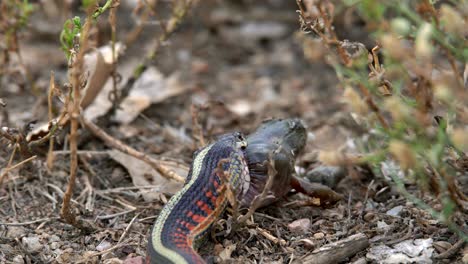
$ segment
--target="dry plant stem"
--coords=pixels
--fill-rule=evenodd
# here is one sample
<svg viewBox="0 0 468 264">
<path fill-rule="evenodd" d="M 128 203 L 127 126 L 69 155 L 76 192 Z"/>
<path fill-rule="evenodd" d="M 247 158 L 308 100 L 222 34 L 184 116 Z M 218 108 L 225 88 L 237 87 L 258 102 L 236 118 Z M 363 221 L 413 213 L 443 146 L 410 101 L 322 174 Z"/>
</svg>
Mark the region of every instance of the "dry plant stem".
<svg viewBox="0 0 468 264">
<path fill-rule="evenodd" d="M 0 226 L 23 226 L 28 225 L 45 222 L 49 222 L 50 221 L 60 219 L 57 217 L 52 217 L 48 218 L 43 218 L 35 220 L 25 222 L 9 223 L 0 222 Z"/>
<path fill-rule="evenodd" d="M 150 16 L 153 11 L 153 9 L 151 5 L 146 1 L 144 2 L 148 5 L 147 6 L 143 8 L 143 12 L 140 16 L 140 20 L 138 22 L 136 27 L 132 29 L 132 31 L 127 35 L 125 43 L 125 46 L 128 47 L 134 43 L 143 30 L 143 29 L 145 25 L 148 21 Z M 137 10 L 141 6 L 137 6 L 132 14 L 136 15 Z M 158 1 L 155 1 L 154 5 L 156 5 Z"/>
<path fill-rule="evenodd" d="M 374 183 L 374 179 L 372 179 L 372 180 L 367 187 L 367 188 L 363 204 L 361 211 L 360 209 L 359 217 L 357 218 L 362 219 L 364 212 L 365 211 L 369 196 L 369 192 L 372 188 Z"/>
<path fill-rule="evenodd" d="M 6 169 L 10 168 L 14 157 L 16 153 L 16 148 L 17 150 L 18 146 L 19 145 L 15 144 L 6 168 L 3 171 L 0 176 L 0 186 L 1 188 L 4 179 L 8 174 L 8 173 L 9 170 Z M 0 132 L 2 131 L 0 128 Z"/>
<path fill-rule="evenodd" d="M 282 246 L 285 246 L 287 243 L 284 239 L 278 238 L 269 233 L 268 231 L 259 227 L 256 227 L 256 230 L 263 236 L 267 239 L 271 241 L 275 244 L 278 244 Z"/>
<path fill-rule="evenodd" d="M 344 65 L 350 65 L 350 61 L 343 48 L 339 43 L 341 43 L 341 41 L 339 41 L 335 32 L 332 25 L 333 23 L 333 5 L 329 4 L 330 12 L 330 16 L 327 15 L 323 7 L 323 1 L 321 1 L 319 5 L 319 10 L 328 32 L 331 36 L 331 41 L 327 40 L 327 44 L 335 43 L 339 44 L 336 46 L 338 53 Z"/>
<path fill-rule="evenodd" d="M 5 169 L 6 174 L 7 173 L 12 170 L 17 168 L 22 165 L 37 158 L 37 156 L 33 156 L 16 164 L 10 167 L 9 165 L 9 167 Z"/>
<path fill-rule="evenodd" d="M 112 92 L 108 95 L 112 98 L 109 98 L 112 103 L 114 108 L 117 108 L 116 103 L 116 99 L 118 98 L 117 81 L 117 60 L 116 47 L 115 49 L 116 43 L 116 26 L 117 8 L 120 4 L 120 0 L 113 0 L 112 2 L 112 6 L 109 15 L 109 22 L 111 29 L 111 36 L 112 58 L 112 69 L 111 74 L 113 87 L 112 85 Z"/>
<path fill-rule="evenodd" d="M 452 257 L 455 254 L 461 249 L 466 242 L 465 240 L 461 239 L 458 241 L 451 247 L 446 251 L 434 257 L 436 259 L 444 259 Z"/>
<path fill-rule="evenodd" d="M 180 1 L 175 1 L 171 16 L 167 23 L 161 23 L 162 27 L 162 33 L 156 40 L 154 46 L 151 51 L 143 61 L 143 62 L 134 69 L 133 74 L 127 81 L 123 87 L 121 91 L 121 95 L 119 99 L 116 103 L 116 105 L 120 105 L 124 98 L 127 97 L 135 82 L 152 62 L 154 61 L 163 43 L 167 41 L 172 34 L 177 28 L 186 16 L 194 1 L 192 0 L 178 0 Z M 105 115 L 106 117 L 111 116 L 115 113 L 116 109 L 112 107 L 112 110 Z"/>
<path fill-rule="evenodd" d="M 94 177 L 95 175 L 94 171 L 92 170 L 86 160 L 82 157 L 80 159 L 82 164 L 84 164 L 87 168 L 89 172 L 84 178 L 84 182 L 86 187 L 84 191 L 81 193 L 87 193 L 87 197 L 86 201 L 85 206 L 86 211 L 91 212 L 95 211 L 94 210 L 94 202 L 95 204 L 94 195 L 94 189 L 91 183 L 91 177 Z"/>
<path fill-rule="evenodd" d="M 112 214 L 100 216 L 98 216 L 95 218 L 102 220 L 110 219 L 123 215 L 130 213 L 135 211 L 137 209 L 131 209 L 129 210 L 120 212 Z"/>
<path fill-rule="evenodd" d="M 138 217 L 140 214 L 141 213 L 137 213 L 132 219 L 125 229 L 123 233 L 119 239 L 117 243 L 118 244 L 120 244 L 123 240 L 129 231 L 132 225 Z"/>
<path fill-rule="evenodd" d="M 372 96 L 364 85 L 360 83 L 361 84 L 358 84 L 359 87 L 361 92 L 364 94 L 366 103 L 367 103 L 369 107 L 376 115 L 379 121 L 383 128 L 387 129 L 390 127 L 389 126 L 382 115 L 379 108 L 378 107 L 372 99 Z"/>
<path fill-rule="evenodd" d="M 196 148 L 201 147 L 206 145 L 203 134 L 203 131 L 198 119 L 199 109 L 195 104 L 192 104 L 191 107 L 192 128 L 193 132 L 193 137 L 197 139 L 198 139 L 198 146 L 195 146 Z"/>
<path fill-rule="evenodd" d="M 81 116 L 81 120 L 85 127 L 91 131 L 94 135 L 103 140 L 105 144 L 109 146 L 125 153 L 132 156 L 145 162 L 161 174 L 165 178 L 179 182 L 184 182 L 185 179 L 170 169 L 165 166 L 160 164 L 158 161 L 143 153 L 127 145 L 119 140 L 114 138 L 101 129 L 93 123 Z"/>
<path fill-rule="evenodd" d="M 87 47 L 87 42 L 91 25 L 90 11 L 88 11 L 88 16 L 81 32 L 79 44 L 80 45 L 79 50 L 72 65 L 71 72 L 71 82 L 73 94 L 72 104 L 67 108 L 71 108 L 70 115 L 70 120 L 71 126 L 69 138 L 70 142 L 70 176 L 66 191 L 63 198 L 62 208 L 60 213 L 62 218 L 68 223 L 82 230 L 89 231 L 94 229 L 90 223 L 77 219 L 71 210 L 70 202 L 72 196 L 78 170 L 78 158 L 77 151 L 78 147 L 77 138 L 77 131 L 79 126 L 80 108 L 81 97 L 80 92 L 82 85 L 80 78 L 82 71 L 84 57 Z"/>
<path fill-rule="evenodd" d="M 48 99 L 48 115 L 49 123 L 51 122 L 53 118 L 52 105 L 52 100 L 55 88 L 55 76 L 53 71 L 52 70 L 51 74 L 49 86 Z M 49 150 L 47 156 L 47 167 L 49 171 L 51 171 L 53 167 L 54 158 L 53 147 L 54 143 L 54 139 L 55 138 L 51 137 L 49 143 Z"/>
<path fill-rule="evenodd" d="M 304 9 L 302 2 L 302 0 L 296 0 L 296 4 L 298 5 L 299 9 L 299 14 L 301 19 L 303 31 L 306 27 L 311 30 L 318 35 L 323 42 L 324 42 L 326 47 L 330 49 L 330 45 L 335 45 L 339 55 L 344 65 L 350 65 L 350 61 L 346 53 L 341 45 L 341 41 L 339 41 L 335 32 L 332 25 L 333 19 L 332 17 L 333 9 L 332 5 L 329 5 L 330 11 L 331 14 L 329 18 L 324 9 L 323 2 L 321 0 L 317 7 L 320 12 L 320 15 L 324 23 L 330 37 L 318 30 L 314 27 L 314 23 L 310 22 L 306 16 L 307 10 Z"/>
<path fill-rule="evenodd" d="M 299 260 L 294 261 L 293 263 L 305 263 L 316 264 L 329 264 L 342 262 L 346 259 L 365 249 L 369 246 L 369 242 L 367 236 L 361 233 L 359 233 L 346 238 L 323 246 L 317 249 L 303 257 Z"/>
<path fill-rule="evenodd" d="M 112 252 L 117 249 L 126 246 L 136 246 L 138 247 L 142 245 L 138 243 L 128 243 L 128 240 L 127 243 L 124 242 L 116 244 L 116 245 L 109 248 L 103 251 L 95 253 L 91 255 L 83 261 L 78 263 L 90 263 L 89 260 L 91 258 L 109 253 L 110 252 Z M 95 263 L 93 262 L 91 261 L 91 263 Z"/>
</svg>

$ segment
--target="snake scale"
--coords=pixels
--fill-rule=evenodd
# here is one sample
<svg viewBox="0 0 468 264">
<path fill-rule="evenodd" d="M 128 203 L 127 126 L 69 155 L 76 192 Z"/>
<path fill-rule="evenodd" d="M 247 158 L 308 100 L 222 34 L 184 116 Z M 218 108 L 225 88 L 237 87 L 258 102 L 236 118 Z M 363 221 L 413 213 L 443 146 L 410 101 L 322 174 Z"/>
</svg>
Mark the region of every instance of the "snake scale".
<svg viewBox="0 0 468 264">
<path fill-rule="evenodd" d="M 215 142 L 195 152 L 193 161 L 184 187 L 168 201 L 156 220 L 148 240 L 148 252 L 146 263 L 205 263 L 205 261 L 196 251 L 213 224 L 224 211 L 228 202 L 226 191 L 227 186 L 233 190 L 241 206 L 248 207 L 257 195 L 261 193 L 268 179 L 268 171 L 266 163 L 271 156 L 276 172 L 269 195 L 271 199 L 266 199 L 263 206 L 283 196 L 293 188 L 300 190 L 311 196 L 317 193 L 325 193 L 331 197 L 325 197 L 333 202 L 338 199 L 331 190 L 315 187 L 292 176 L 296 156 L 304 148 L 307 134 L 305 128 L 299 119 L 274 119 L 265 122 L 253 133 L 245 139 L 242 134 L 237 132 L 223 136 Z"/>
</svg>

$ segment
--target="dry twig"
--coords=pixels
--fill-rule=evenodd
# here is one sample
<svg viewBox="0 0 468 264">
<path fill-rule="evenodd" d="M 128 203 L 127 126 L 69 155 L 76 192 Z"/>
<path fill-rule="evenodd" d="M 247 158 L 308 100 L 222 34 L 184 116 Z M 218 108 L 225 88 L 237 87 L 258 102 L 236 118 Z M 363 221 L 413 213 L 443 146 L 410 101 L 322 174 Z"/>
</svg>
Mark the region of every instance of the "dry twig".
<svg viewBox="0 0 468 264">
<path fill-rule="evenodd" d="M 90 130 L 93 134 L 102 140 L 107 145 L 143 161 L 145 162 L 157 171 L 164 177 L 170 180 L 174 180 L 178 182 L 184 182 L 185 180 L 183 177 L 177 174 L 173 171 L 167 167 L 161 164 L 156 160 L 145 154 L 127 145 L 121 141 L 111 136 L 104 131 L 96 125 L 83 117 L 80 118 L 85 127 Z"/>
<path fill-rule="evenodd" d="M 77 219 L 71 210 L 70 203 L 74 188 L 78 169 L 78 157 L 77 153 L 78 147 L 77 136 L 77 132 L 79 125 L 80 109 L 81 95 L 80 91 L 82 87 L 81 77 L 84 60 L 84 56 L 87 49 L 87 43 L 92 22 L 91 19 L 92 10 L 89 8 L 87 18 L 81 33 L 79 43 L 79 50 L 72 64 L 70 76 L 73 94 L 73 99 L 72 104 L 68 106 L 69 110 L 70 122 L 71 125 L 69 137 L 70 143 L 70 176 L 66 191 L 63 198 L 62 208 L 60 213 L 62 218 L 68 223 L 80 229 L 89 231 L 94 229 L 92 225 L 82 220 Z"/>
</svg>

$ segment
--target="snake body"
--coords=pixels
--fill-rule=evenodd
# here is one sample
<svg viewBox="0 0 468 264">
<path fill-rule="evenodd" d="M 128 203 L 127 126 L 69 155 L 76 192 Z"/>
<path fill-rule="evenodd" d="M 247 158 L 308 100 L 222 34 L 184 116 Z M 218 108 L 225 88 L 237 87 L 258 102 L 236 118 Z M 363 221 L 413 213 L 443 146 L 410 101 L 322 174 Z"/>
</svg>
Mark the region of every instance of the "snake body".
<svg viewBox="0 0 468 264">
<path fill-rule="evenodd" d="M 241 133 L 233 133 L 222 137 L 214 143 L 196 152 L 184 187 L 170 199 L 158 216 L 149 238 L 147 263 L 206 263 L 195 251 L 213 223 L 224 210 L 227 204 L 226 184 L 242 197 L 248 189 L 249 175 L 244 153 L 247 144 Z M 221 166 L 223 171 L 218 171 Z"/>
<path fill-rule="evenodd" d="M 274 178 L 271 194 L 274 199 L 281 197 L 291 190 L 290 184 L 296 156 L 304 147 L 307 135 L 304 127 L 299 119 L 273 119 L 265 122 L 252 134 L 245 141 L 239 133 L 234 133 L 223 137 L 214 143 L 196 152 L 185 184 L 181 191 L 172 197 L 160 213 L 149 237 L 147 263 L 206 263 L 195 251 L 212 224 L 225 209 L 228 201 L 224 183 L 217 173 L 218 164 L 224 159 L 223 169 L 226 173 L 228 184 L 233 190 L 242 206 L 248 206 L 257 195 L 262 192 L 268 178 L 268 170 L 265 162 L 271 157 L 274 163 L 277 173 Z"/>
</svg>

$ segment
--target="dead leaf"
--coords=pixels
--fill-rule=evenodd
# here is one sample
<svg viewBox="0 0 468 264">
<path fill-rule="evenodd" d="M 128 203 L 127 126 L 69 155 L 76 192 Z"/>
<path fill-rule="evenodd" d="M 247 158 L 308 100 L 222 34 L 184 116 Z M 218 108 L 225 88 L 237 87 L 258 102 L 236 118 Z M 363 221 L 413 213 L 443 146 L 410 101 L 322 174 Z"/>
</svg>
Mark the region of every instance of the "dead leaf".
<svg viewBox="0 0 468 264">
<path fill-rule="evenodd" d="M 149 165 L 138 159 L 117 150 L 110 150 L 108 152 L 112 159 L 116 161 L 126 168 L 130 175 L 135 186 L 157 186 L 149 190 L 142 190 L 141 192 L 145 201 L 161 200 L 161 194 L 167 194 L 172 195 L 181 189 L 183 184 L 174 181 L 170 181 L 163 177 Z M 189 169 L 168 161 L 161 161 L 163 165 L 174 171 L 179 175 L 187 175 Z"/>
<path fill-rule="evenodd" d="M 366 256 L 367 260 L 372 260 L 379 263 L 432 263 L 432 257 L 434 249 L 432 245 L 433 245 L 433 240 L 430 238 L 426 239 L 406 240 L 399 243 L 390 247 L 386 245 L 378 245 L 370 248 Z"/>
<path fill-rule="evenodd" d="M 172 74 L 167 78 L 159 71 L 154 66 L 147 69 L 135 83 L 129 95 L 124 100 L 121 105 L 121 109 L 116 112 L 115 120 L 120 123 L 127 124 L 131 122 L 144 110 L 152 104 L 159 103 L 169 98 L 180 94 L 188 89 L 188 86 L 182 85 L 179 79 L 179 75 L 177 72 Z"/>
<path fill-rule="evenodd" d="M 112 78 L 108 78 L 108 79 L 103 88 L 97 96 L 93 101 L 84 111 L 84 115 L 87 120 L 92 120 L 105 114 L 112 108 L 112 103 L 109 99 L 109 94 L 113 89 L 113 83 Z M 119 74 L 121 79 L 120 84 L 126 83 L 129 78 L 133 73 L 135 67 L 139 64 L 138 60 L 129 58 L 122 63 L 117 70 Z M 122 88 L 119 84 L 117 87 L 118 90 Z"/>
<path fill-rule="evenodd" d="M 225 244 L 224 249 L 219 253 L 219 257 L 223 263 L 231 259 L 231 256 L 233 252 L 236 248 L 237 244 L 236 243 L 232 243 L 232 241 L 228 240 Z"/>
<path fill-rule="evenodd" d="M 446 251 L 453 246 L 452 245 L 452 244 L 446 241 L 437 241 L 433 243 L 434 248 L 440 253 L 442 253 Z"/>
<path fill-rule="evenodd" d="M 288 224 L 288 228 L 291 232 L 299 234 L 303 234 L 307 232 L 309 232 L 311 225 L 311 220 L 307 218 L 302 218 L 304 219 L 299 219 L 292 222 Z"/>
<path fill-rule="evenodd" d="M 274 89 L 274 84 L 272 79 L 267 77 L 263 77 L 256 79 L 253 85 L 253 90 L 260 92 L 252 99 L 238 99 L 232 102 L 226 104 L 228 110 L 240 116 L 245 116 L 251 113 L 258 113 L 265 109 L 269 104 L 277 102 L 279 95 Z"/>
<path fill-rule="evenodd" d="M 112 49 L 110 45 L 106 45 L 101 47 L 90 53 L 85 55 L 84 60 L 84 71 L 85 75 L 89 77 L 86 85 L 82 92 L 83 96 L 81 100 L 81 107 L 84 109 L 88 107 L 94 100 L 101 91 L 109 78 L 112 71 L 113 63 L 112 53 Z M 123 44 L 120 43 L 116 43 L 116 52 L 117 56 L 123 52 L 124 48 Z"/>
</svg>

